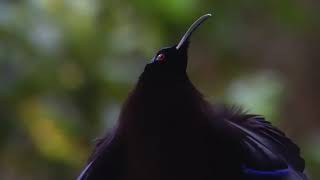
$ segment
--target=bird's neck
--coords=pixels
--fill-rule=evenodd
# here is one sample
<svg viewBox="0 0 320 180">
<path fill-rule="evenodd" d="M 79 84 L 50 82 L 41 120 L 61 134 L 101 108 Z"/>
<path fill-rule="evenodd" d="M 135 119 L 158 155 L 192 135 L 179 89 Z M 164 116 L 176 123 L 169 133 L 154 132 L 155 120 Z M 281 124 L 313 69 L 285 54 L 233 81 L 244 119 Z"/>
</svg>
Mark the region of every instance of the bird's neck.
<svg viewBox="0 0 320 180">
<path fill-rule="evenodd" d="M 144 79 L 140 79 L 137 85 L 128 98 L 122 110 L 120 117 L 120 124 L 131 137 L 135 138 L 134 134 L 140 137 L 147 137 L 152 134 L 165 138 L 165 134 L 176 133 L 184 131 L 189 131 L 198 126 L 202 126 L 208 122 L 204 122 L 205 117 L 200 117 L 204 114 L 203 112 L 209 105 L 203 98 L 201 94 L 193 85 L 187 76 L 177 78 L 179 81 L 175 81 L 176 79 L 169 79 L 168 81 L 159 83 Z"/>
</svg>

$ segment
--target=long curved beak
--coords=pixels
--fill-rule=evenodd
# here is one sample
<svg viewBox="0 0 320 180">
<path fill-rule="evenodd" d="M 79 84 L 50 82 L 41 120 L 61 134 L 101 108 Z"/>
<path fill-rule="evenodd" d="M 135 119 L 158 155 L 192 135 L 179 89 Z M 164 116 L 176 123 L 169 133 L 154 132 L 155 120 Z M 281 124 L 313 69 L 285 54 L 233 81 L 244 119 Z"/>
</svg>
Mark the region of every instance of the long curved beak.
<svg viewBox="0 0 320 180">
<path fill-rule="evenodd" d="M 206 14 L 202 16 L 195 21 L 189 28 L 186 33 L 185 33 L 176 47 L 176 48 L 178 51 L 180 47 L 186 42 L 187 42 L 190 37 L 195 30 L 207 19 L 213 15 L 211 14 Z"/>
</svg>

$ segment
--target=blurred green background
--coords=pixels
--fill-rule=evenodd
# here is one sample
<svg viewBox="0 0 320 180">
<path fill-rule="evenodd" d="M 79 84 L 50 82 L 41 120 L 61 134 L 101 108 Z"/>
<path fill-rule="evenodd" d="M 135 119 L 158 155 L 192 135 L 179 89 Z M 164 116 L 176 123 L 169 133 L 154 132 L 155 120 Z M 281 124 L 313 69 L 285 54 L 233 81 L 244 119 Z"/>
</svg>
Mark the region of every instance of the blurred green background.
<svg viewBox="0 0 320 180">
<path fill-rule="evenodd" d="M 0 169 L 0 180 L 36 180 L 75 179 L 86 160 L 93 144 L 93 140 L 113 125 L 117 118 L 122 103 L 143 69 L 160 47 L 176 44 L 190 24 L 200 15 L 211 12 L 215 15 L 201 27 L 193 36 L 189 52 L 190 60 L 188 71 L 192 80 L 201 91 L 214 103 L 222 102 L 241 105 L 251 112 L 263 114 L 271 121 L 280 127 L 302 147 L 302 152 L 307 162 L 307 172 L 312 179 L 320 179 L 320 124 L 319 120 L 320 104 L 320 16 L 319 12 L 320 2 L 315 0 L 244 0 L 240 1 L 222 0 L 165 0 L 150 2 L 146 0 L 117 1 L 112 0 L 3 0 L 0 3 Z"/>
</svg>

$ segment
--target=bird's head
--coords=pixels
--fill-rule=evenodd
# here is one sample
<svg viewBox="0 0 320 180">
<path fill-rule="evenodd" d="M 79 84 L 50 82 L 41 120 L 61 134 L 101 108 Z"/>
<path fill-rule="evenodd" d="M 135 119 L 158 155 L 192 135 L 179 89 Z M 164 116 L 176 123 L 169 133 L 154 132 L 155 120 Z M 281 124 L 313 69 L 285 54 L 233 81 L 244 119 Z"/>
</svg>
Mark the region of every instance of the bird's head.
<svg viewBox="0 0 320 180">
<path fill-rule="evenodd" d="M 164 48 L 158 51 L 150 63 L 146 65 L 144 72 L 142 75 L 142 79 L 148 79 L 154 81 L 168 81 L 169 79 L 173 79 L 187 76 L 186 75 L 186 71 L 188 58 L 187 54 L 188 52 L 189 40 L 192 34 L 205 20 L 211 16 L 211 14 L 207 14 L 202 16 L 194 22 L 183 36 L 178 44 L 171 47 Z"/>
</svg>

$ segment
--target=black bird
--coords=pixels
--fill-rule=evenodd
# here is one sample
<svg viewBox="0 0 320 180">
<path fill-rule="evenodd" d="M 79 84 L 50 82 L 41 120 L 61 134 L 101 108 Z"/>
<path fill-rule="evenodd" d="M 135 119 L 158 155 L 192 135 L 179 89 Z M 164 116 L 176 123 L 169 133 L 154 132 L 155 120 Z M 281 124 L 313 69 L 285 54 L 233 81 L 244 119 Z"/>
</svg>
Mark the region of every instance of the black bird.
<svg viewBox="0 0 320 180">
<path fill-rule="evenodd" d="M 161 49 L 154 57 L 151 63 L 147 64 L 136 85 L 124 104 L 117 125 L 112 132 L 99 140 L 86 166 L 79 176 L 77 180 L 220 180 L 308 180 L 303 172 L 305 167 L 304 161 L 300 156 L 300 149 L 282 132 L 261 116 L 253 114 L 248 114 L 237 108 L 230 108 L 223 106 L 213 105 L 206 101 L 201 94 L 194 86 L 189 79 L 186 72 L 188 58 L 187 54 L 190 36 L 201 23 L 212 15 L 208 14 L 201 17 L 193 23 L 177 45 Z"/>
</svg>

